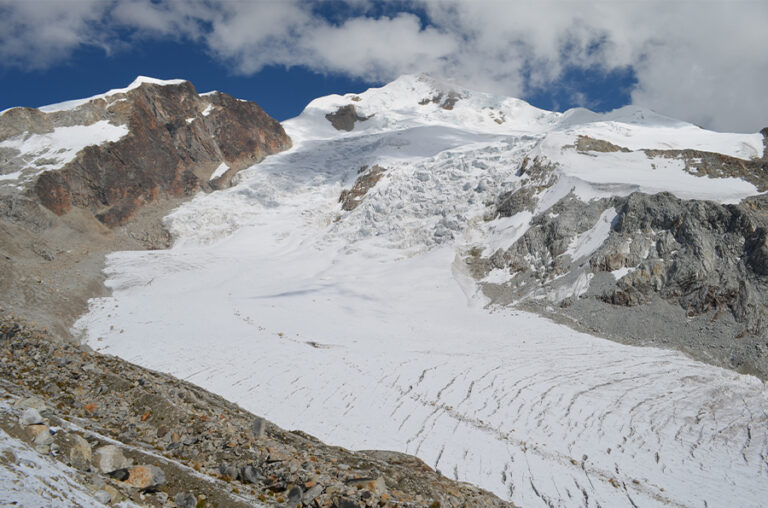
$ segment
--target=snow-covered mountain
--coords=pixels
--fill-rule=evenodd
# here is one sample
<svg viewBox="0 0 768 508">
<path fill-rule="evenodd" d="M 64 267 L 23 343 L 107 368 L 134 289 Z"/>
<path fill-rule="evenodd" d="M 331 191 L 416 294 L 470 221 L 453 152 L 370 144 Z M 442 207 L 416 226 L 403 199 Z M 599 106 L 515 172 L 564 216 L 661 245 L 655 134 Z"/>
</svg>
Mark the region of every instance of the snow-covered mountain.
<svg viewBox="0 0 768 508">
<path fill-rule="evenodd" d="M 235 170 L 289 145 L 267 120 L 258 116 L 257 107 L 220 94 L 198 95 L 189 83 L 140 79 L 126 89 L 35 110 L 20 108 L 0 113 L 2 233 L 17 235 L 23 218 L 34 233 L 21 244 L 51 266 L 76 254 L 47 248 L 77 238 L 77 251 L 129 227 L 146 182 L 173 196 L 189 170 L 203 185 L 225 175 L 221 191 L 195 196 L 164 218 L 175 244 L 168 250 L 115 252 L 107 260 L 109 296 L 94 299 L 73 330 L 95 349 L 189 380 L 285 427 L 302 429 L 330 443 L 353 449 L 388 449 L 414 454 L 450 478 L 473 482 L 521 506 L 761 506 L 768 495 L 768 354 L 766 306 L 768 287 L 768 130 L 754 134 L 717 133 L 631 106 L 601 115 L 578 108 L 562 114 L 540 110 L 520 100 L 464 90 L 424 76 L 405 76 L 379 89 L 314 100 L 300 116 L 282 123 L 293 147 L 234 175 Z M 140 148 L 177 154 L 164 175 L 153 173 Z M 26 307 L 41 306 L 69 289 L 41 277 L 33 288 L 50 286 L 50 299 L 22 294 Z M 142 177 L 124 189 L 108 161 L 116 151 L 117 166 Z M 37 198 L 70 229 L 53 233 L 51 212 L 27 212 Z M 21 263 L 20 242 L 15 240 L 2 265 Z M 115 229 L 90 231 L 83 210 Z M 46 192 L 75 204 L 70 209 L 46 205 Z M 137 244 L 112 242 L 112 248 L 135 249 Z M 86 271 L 81 257 L 66 267 Z M 161 149 L 147 143 L 159 136 Z"/>
<path fill-rule="evenodd" d="M 543 111 L 518 100 L 458 89 L 423 76 L 405 76 L 382 88 L 313 100 L 299 117 L 282 123 L 294 147 L 240 173 L 233 188 L 195 197 L 165 218 L 176 244 L 168 251 L 118 252 L 108 257 L 109 297 L 96 299 L 75 327 L 93 348 L 194 382 L 288 428 L 300 428 L 348 449 L 381 448 L 413 453 L 449 477 L 473 482 L 523 506 L 761 506 L 768 495 L 768 393 L 761 379 L 690 359 L 676 348 L 714 364 L 765 374 L 766 202 L 766 142 L 763 134 L 718 134 L 632 106 L 602 115 L 575 109 L 562 114 Z"/>
</svg>

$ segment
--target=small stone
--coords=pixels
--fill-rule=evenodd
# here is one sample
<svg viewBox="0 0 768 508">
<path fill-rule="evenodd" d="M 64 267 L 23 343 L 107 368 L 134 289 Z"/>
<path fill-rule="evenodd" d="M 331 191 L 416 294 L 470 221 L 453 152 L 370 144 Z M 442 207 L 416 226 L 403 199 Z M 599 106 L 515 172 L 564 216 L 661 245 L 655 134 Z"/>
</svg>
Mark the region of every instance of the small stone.
<svg viewBox="0 0 768 508">
<path fill-rule="evenodd" d="M 24 411 L 20 419 L 20 424 L 27 426 L 31 425 L 44 424 L 44 419 L 36 409 L 32 408 L 28 408 L 24 410 Z"/>
<path fill-rule="evenodd" d="M 302 501 L 302 497 L 303 493 L 301 487 L 297 486 L 293 486 L 288 492 L 287 497 L 286 507 L 291 508 L 296 508 L 301 501 Z"/>
<path fill-rule="evenodd" d="M 102 487 L 102 490 L 106 492 L 110 495 L 112 504 L 118 503 L 121 499 L 121 495 L 119 491 L 114 487 L 110 485 L 105 485 L 107 486 Z"/>
<path fill-rule="evenodd" d="M 363 488 L 371 491 L 375 493 L 380 495 L 386 493 L 387 489 L 386 484 L 383 477 L 380 476 L 374 480 L 373 478 L 360 478 L 348 480 L 346 482 L 347 485 L 355 486 L 358 488 Z"/>
<path fill-rule="evenodd" d="M 152 465 L 140 465 L 132 467 L 128 470 L 129 475 L 125 482 L 129 485 L 141 489 L 146 489 L 159 486 L 165 483 L 166 479 L 163 470 L 156 466 Z"/>
<path fill-rule="evenodd" d="M 53 443 L 53 437 L 48 426 L 43 424 L 37 424 L 28 426 L 28 430 L 34 438 L 34 446 L 48 446 Z"/>
<path fill-rule="evenodd" d="M 185 493 L 180 493 L 175 496 L 174 499 L 175 504 L 180 508 L 196 508 L 197 504 L 197 499 L 194 494 L 187 492 L 183 492 Z"/>
<path fill-rule="evenodd" d="M 242 468 L 240 476 L 241 480 L 246 483 L 251 483 L 256 484 L 260 479 L 257 470 L 251 465 L 247 465 Z"/>
<path fill-rule="evenodd" d="M 223 475 L 228 477 L 235 480 L 238 476 L 238 471 L 236 467 L 229 465 L 224 464 L 219 467 L 219 472 Z"/>
<path fill-rule="evenodd" d="M 130 475 L 128 468 L 122 468 L 110 472 L 105 474 L 119 481 L 124 481 L 128 479 Z"/>
<path fill-rule="evenodd" d="M 107 492 L 103 490 L 99 490 L 94 494 L 94 498 L 99 502 L 103 504 L 108 505 L 110 504 L 112 500 L 110 494 Z"/>
<path fill-rule="evenodd" d="M 322 493 L 323 489 L 322 485 L 316 484 L 310 488 L 303 494 L 302 498 L 303 504 L 307 504 L 311 503 L 314 499 Z"/>
<path fill-rule="evenodd" d="M 91 445 L 85 439 L 75 433 L 72 437 L 73 443 L 69 453 L 69 460 L 72 467 L 81 471 L 87 471 L 91 468 L 92 454 Z"/>
<path fill-rule="evenodd" d="M 41 413 L 46 410 L 46 406 L 44 402 L 40 399 L 36 397 L 27 397 L 29 398 L 18 399 L 14 404 L 14 408 L 21 409 L 34 409 Z"/>
<path fill-rule="evenodd" d="M 266 425 L 266 421 L 260 417 L 256 417 L 253 422 L 251 430 L 254 438 L 258 440 L 264 436 Z"/>
<path fill-rule="evenodd" d="M 119 469 L 123 469 L 130 466 L 130 461 L 126 459 L 121 450 L 116 445 L 106 445 L 95 450 L 94 455 L 94 463 L 99 470 L 103 473 L 109 473 Z"/>
</svg>

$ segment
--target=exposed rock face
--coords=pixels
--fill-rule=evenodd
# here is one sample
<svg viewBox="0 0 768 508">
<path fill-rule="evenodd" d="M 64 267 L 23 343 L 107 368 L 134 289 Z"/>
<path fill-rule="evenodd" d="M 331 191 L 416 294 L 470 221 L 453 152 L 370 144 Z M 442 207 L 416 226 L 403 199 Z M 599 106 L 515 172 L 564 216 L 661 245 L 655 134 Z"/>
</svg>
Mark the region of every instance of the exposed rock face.
<svg viewBox="0 0 768 508">
<path fill-rule="evenodd" d="M 351 190 L 343 190 L 340 195 L 339 200 L 344 211 L 351 211 L 357 207 L 366 193 L 377 184 L 380 179 L 384 176 L 386 169 L 378 165 L 374 165 L 369 169 L 366 165 L 359 170 L 359 176 Z"/>
<path fill-rule="evenodd" d="M 768 378 L 768 255 L 768 196 L 756 196 L 736 205 L 722 205 L 708 201 L 680 199 L 668 193 L 652 195 L 634 193 L 625 198 L 614 197 L 584 202 L 570 194 L 546 211 L 532 218 L 528 231 L 508 249 L 498 251 L 486 258 L 468 260 L 479 279 L 495 268 L 509 271 L 509 281 L 502 284 L 484 283 L 484 291 L 497 303 L 521 302 L 528 307 L 559 303 L 559 307 L 550 311 L 575 319 L 579 325 L 596 332 L 633 341 L 669 346 L 669 342 L 699 358 Z M 603 239 L 590 251 L 577 258 L 569 249 L 577 238 L 594 230 L 601 217 L 613 217 Z M 531 208 L 531 198 L 524 188 L 499 198 L 496 214 L 507 215 Z"/>
<path fill-rule="evenodd" d="M 426 105 L 430 103 L 437 104 L 443 109 L 451 111 L 457 102 L 461 99 L 461 95 L 454 91 L 450 91 L 446 93 L 441 92 L 429 98 L 425 98 L 418 102 L 421 105 Z"/>
<path fill-rule="evenodd" d="M 763 136 L 763 140 L 764 148 L 763 158 L 764 160 L 768 160 L 768 126 L 760 131 Z"/>
<path fill-rule="evenodd" d="M 352 131 L 356 122 L 369 120 L 370 116 L 363 116 L 358 113 L 354 105 L 346 105 L 338 108 L 337 112 L 326 114 L 326 117 L 337 130 Z"/>
<path fill-rule="evenodd" d="M 88 146 L 60 170 L 44 172 L 37 180 L 34 190 L 41 203 L 59 216 L 75 207 L 88 209 L 102 222 L 111 227 L 123 224 L 133 216 L 137 208 L 160 197 L 181 197 L 191 195 L 207 185 L 208 177 L 223 162 L 236 171 L 261 161 L 265 156 L 289 148 L 290 141 L 279 123 L 270 117 L 255 103 L 238 100 L 220 92 L 200 97 L 190 82 L 175 85 L 143 84 L 107 105 L 84 105 L 80 109 L 95 110 L 111 122 L 125 121 L 131 132 L 119 140 L 99 146 Z M 28 117 L 37 119 L 38 125 L 30 120 L 28 129 L 43 129 L 50 120 L 32 112 Z"/>
</svg>

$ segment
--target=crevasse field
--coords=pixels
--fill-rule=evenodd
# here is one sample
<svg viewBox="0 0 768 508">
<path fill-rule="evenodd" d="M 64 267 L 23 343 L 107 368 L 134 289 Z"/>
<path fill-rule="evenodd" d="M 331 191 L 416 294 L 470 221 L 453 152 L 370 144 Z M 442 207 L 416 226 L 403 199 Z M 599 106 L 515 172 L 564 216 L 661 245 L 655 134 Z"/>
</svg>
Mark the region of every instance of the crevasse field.
<svg viewBox="0 0 768 508">
<path fill-rule="evenodd" d="M 283 123 L 295 146 L 244 172 L 235 188 L 196 197 L 166 218 L 177 243 L 168 251 L 113 253 L 107 267 L 112 296 L 96 300 L 75 326 L 92 348 L 189 380 L 285 427 L 304 430 L 327 442 L 353 449 L 388 449 L 412 453 L 447 476 L 477 484 L 521 506 L 658 506 L 759 507 L 768 500 L 768 391 L 758 379 L 696 362 L 677 352 L 627 346 L 597 338 L 511 308 L 487 307 L 461 260 L 471 247 L 492 251 L 510 245 L 526 231 L 530 213 L 486 223 L 486 204 L 518 184 L 517 170 L 525 157 L 541 156 L 558 163 L 558 181 L 539 202 L 537 214 L 571 191 L 584 200 L 605 195 L 666 190 L 683 197 L 735 202 L 758 191 L 743 180 L 698 178 L 684 172 L 681 160 L 658 160 L 654 170 L 646 156 L 619 152 L 591 156 L 561 149 L 582 133 L 632 148 L 697 148 L 747 158 L 762 153 L 761 136 L 710 132 L 632 107 L 601 116 L 580 109 L 561 114 L 538 110 L 521 101 L 465 91 L 452 111 L 418 102 L 435 94 L 434 82 L 408 75 L 384 87 L 353 96 L 331 96 L 313 101 L 301 116 Z M 389 170 L 353 212 L 342 212 L 337 199 L 342 189 L 351 187 L 361 166 L 376 164 Z M 334 130 L 324 115 L 352 102 L 361 114 L 373 116 L 348 133 Z M 609 232 L 608 216 L 568 249 L 583 256 L 597 248 Z"/>
</svg>

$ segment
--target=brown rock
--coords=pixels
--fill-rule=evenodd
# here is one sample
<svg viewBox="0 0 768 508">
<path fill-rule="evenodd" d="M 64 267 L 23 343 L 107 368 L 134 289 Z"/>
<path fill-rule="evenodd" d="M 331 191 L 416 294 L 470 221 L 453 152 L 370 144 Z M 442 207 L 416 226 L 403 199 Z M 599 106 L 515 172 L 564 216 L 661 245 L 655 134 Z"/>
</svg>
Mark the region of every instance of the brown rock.
<svg viewBox="0 0 768 508">
<path fill-rule="evenodd" d="M 164 472 L 158 467 L 151 465 L 142 465 L 138 466 L 134 466 L 128 470 L 129 476 L 124 482 L 129 485 L 141 489 L 145 489 L 159 486 L 165 483 L 166 480 Z"/>
<path fill-rule="evenodd" d="M 343 210 L 348 211 L 354 210 L 360 203 L 365 194 L 378 183 L 378 182 L 384 175 L 387 169 L 375 164 L 372 168 L 363 167 L 359 170 L 360 175 L 357 179 L 352 189 L 342 191 L 339 198 Z"/>
<path fill-rule="evenodd" d="M 27 430 L 31 436 L 33 440 L 35 445 L 47 445 L 52 443 L 53 441 L 48 425 L 42 424 L 35 424 L 27 427 Z"/>
<path fill-rule="evenodd" d="M 208 177 L 222 161 L 235 170 L 230 172 L 229 179 L 237 171 L 260 161 L 268 155 L 291 147 L 291 142 L 278 122 L 271 118 L 255 103 L 236 99 L 220 92 L 200 98 L 190 82 L 174 85 L 156 85 L 146 83 L 119 96 L 125 100 L 107 105 L 95 100 L 80 108 L 97 111 L 111 122 L 127 124 L 130 132 L 119 140 L 83 149 L 74 160 L 58 170 L 43 173 L 36 182 L 34 190 L 41 203 L 59 216 L 75 207 L 88 209 L 103 223 L 110 227 L 121 225 L 131 219 L 138 208 L 161 197 L 179 197 L 192 195 L 202 188 L 208 188 Z M 20 127 L 46 124 L 39 118 Z M 40 116 L 29 112 L 27 116 L 17 113 L 17 117 Z"/>
</svg>

